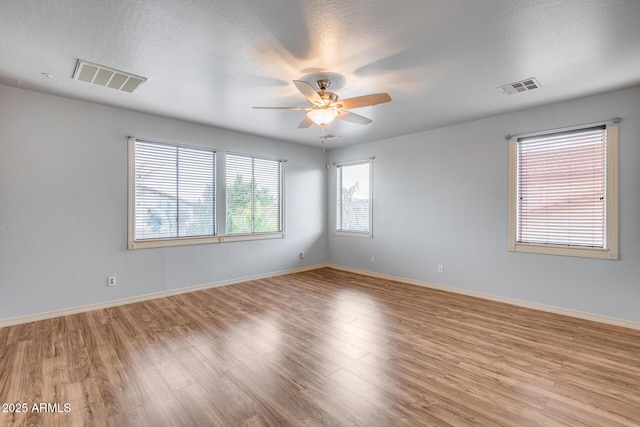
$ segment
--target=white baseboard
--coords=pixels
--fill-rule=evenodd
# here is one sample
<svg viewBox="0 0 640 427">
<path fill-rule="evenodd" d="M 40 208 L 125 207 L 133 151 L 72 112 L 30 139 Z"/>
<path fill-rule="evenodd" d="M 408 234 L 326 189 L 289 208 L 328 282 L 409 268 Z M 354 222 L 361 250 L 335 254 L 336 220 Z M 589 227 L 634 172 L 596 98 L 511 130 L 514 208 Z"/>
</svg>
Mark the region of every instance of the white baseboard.
<svg viewBox="0 0 640 427">
<path fill-rule="evenodd" d="M 327 263 L 304 267 L 278 271 L 228 280 L 131 297 L 47 312 L 5 319 L 0 319 L 0 328 L 63 316 L 123 305 L 207 289 L 235 284 L 255 280 L 308 271 L 326 267 L 347 272 L 409 284 L 508 304 L 611 325 L 640 330 L 640 323 L 623 319 L 552 306 L 500 296 L 412 279 Z"/>
<path fill-rule="evenodd" d="M 640 330 L 640 322 L 633 321 L 601 315 L 537 303 L 506 297 L 498 296 L 481 292 L 427 282 L 396 276 L 364 270 L 342 266 L 334 264 L 329 264 L 328 267 L 334 269 L 384 279 L 400 282 L 458 294 L 475 297 L 487 300 L 504 303 L 517 306 L 591 321 L 633 329 Z"/>
<path fill-rule="evenodd" d="M 313 270 L 330 266 L 325 263 L 316 265 L 278 271 L 257 275 L 249 276 L 206 284 L 175 289 L 114 300 L 64 309 L 41 313 L 4 319 L 0 319 L 0 328 L 3 327 L 26 323 L 90 311 L 135 303 L 144 301 L 207 289 L 241 283 L 244 282 Z"/>
</svg>

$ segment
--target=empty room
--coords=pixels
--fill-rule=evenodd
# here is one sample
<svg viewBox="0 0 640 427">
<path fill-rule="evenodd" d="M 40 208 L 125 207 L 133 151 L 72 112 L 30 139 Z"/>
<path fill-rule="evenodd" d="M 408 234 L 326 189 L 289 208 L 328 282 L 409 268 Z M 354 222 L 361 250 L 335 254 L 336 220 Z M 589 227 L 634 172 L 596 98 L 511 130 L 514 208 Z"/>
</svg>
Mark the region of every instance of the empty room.
<svg viewBox="0 0 640 427">
<path fill-rule="evenodd" d="M 633 0 L 261 1 L 27 0 L 0 3 L 0 426 L 639 426 L 640 419 L 640 2 Z"/>
</svg>

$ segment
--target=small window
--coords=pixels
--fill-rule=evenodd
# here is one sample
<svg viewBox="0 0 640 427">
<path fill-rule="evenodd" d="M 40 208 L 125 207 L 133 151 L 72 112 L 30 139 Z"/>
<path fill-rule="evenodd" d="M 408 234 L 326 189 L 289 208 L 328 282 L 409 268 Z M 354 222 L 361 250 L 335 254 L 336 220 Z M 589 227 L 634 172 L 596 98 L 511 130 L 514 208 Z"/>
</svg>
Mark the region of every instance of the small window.
<svg viewBox="0 0 640 427">
<path fill-rule="evenodd" d="M 129 248 L 164 246 L 186 244 L 188 240 L 200 239 L 198 243 L 207 243 L 210 238 L 216 235 L 215 188 L 215 151 L 204 149 L 157 143 L 131 138 L 129 142 L 130 163 Z"/>
<path fill-rule="evenodd" d="M 597 126 L 523 137 L 510 141 L 510 183 L 509 250 L 517 251 L 600 258 L 617 259 L 617 133 L 617 126 Z"/>
<path fill-rule="evenodd" d="M 278 160 L 271 160 L 236 154 L 226 154 L 226 235 L 277 233 L 283 233 L 283 162 Z"/>
<path fill-rule="evenodd" d="M 341 164 L 336 165 L 336 192 L 337 196 L 336 205 L 336 235 L 342 235 L 362 237 L 372 237 L 372 212 L 371 208 L 372 190 L 372 160 Z"/>
</svg>

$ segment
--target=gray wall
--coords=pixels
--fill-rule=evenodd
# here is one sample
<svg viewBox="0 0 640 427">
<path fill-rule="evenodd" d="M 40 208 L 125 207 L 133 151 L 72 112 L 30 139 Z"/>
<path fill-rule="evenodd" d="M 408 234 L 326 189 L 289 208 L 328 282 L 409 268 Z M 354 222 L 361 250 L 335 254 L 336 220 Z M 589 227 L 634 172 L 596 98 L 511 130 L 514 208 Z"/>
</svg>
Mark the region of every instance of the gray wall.
<svg viewBox="0 0 640 427">
<path fill-rule="evenodd" d="M 243 134 L 8 87 L 0 86 L 0 320 L 106 301 L 330 262 L 340 265 L 565 308 L 632 320 L 640 320 L 640 167 L 640 87 L 636 87 L 407 136 L 329 151 L 329 158 L 320 150 Z M 127 251 L 127 160 L 126 139 L 128 135 L 287 159 L 287 239 Z M 611 119 L 617 115 L 625 119 L 620 128 L 620 260 L 614 261 L 507 252 L 507 146 L 504 135 Z M 324 163 L 374 157 L 374 239 L 333 237 L 335 198 L 333 173 L 327 174 Z M 106 288 L 106 277 L 116 274 L 119 284 L 114 288 Z M 437 264 L 444 264 L 445 274 L 437 274 Z M 298 260 L 298 252 L 305 251 L 306 259 Z"/>
<path fill-rule="evenodd" d="M 4 319 L 141 295 L 314 265 L 327 262 L 326 213 L 326 155 L 321 150 L 159 117 L 7 87 L 0 85 L 0 319 Z M 287 159 L 286 193 L 287 235 L 284 239 L 136 250 L 127 250 L 127 140 L 128 135 L 151 139 Z M 107 276 L 116 275 L 119 284 L 111 289 L 106 286 Z M 298 258 L 299 251 L 305 251 L 305 260 Z"/>
<path fill-rule="evenodd" d="M 375 156 L 373 209 L 374 219 L 373 239 L 329 236 L 329 260 L 334 264 L 564 308 L 635 321 L 640 319 L 640 86 L 617 91 L 377 142 L 348 147 L 330 152 L 330 162 L 353 160 Z M 507 248 L 507 225 L 508 155 L 505 135 L 583 124 L 614 118 L 623 117 L 619 135 L 620 259 L 615 261 L 509 252 Z M 329 234 L 335 228 L 335 177 L 333 167 L 328 179 Z M 444 275 L 437 272 L 437 264 L 444 264 Z M 371 263 L 372 254 L 377 261 Z"/>
</svg>

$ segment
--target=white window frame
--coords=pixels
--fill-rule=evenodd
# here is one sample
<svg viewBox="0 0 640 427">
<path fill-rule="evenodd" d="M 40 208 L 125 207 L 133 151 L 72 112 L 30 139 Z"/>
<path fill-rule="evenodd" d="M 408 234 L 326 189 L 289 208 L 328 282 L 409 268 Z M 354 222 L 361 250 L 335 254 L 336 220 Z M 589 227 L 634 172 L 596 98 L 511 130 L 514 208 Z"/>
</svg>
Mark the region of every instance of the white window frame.
<svg viewBox="0 0 640 427">
<path fill-rule="evenodd" d="M 281 230 L 277 232 L 264 232 L 226 235 L 226 193 L 225 188 L 226 176 L 226 166 L 225 162 L 226 152 L 210 148 L 155 141 L 143 138 L 129 137 L 128 142 L 128 249 L 141 249 L 191 245 L 224 243 L 228 242 L 282 238 L 286 237 L 286 196 L 285 192 L 286 160 L 271 159 L 254 155 L 238 153 L 229 153 L 243 156 L 276 161 L 280 162 L 280 202 L 281 206 L 280 213 Z M 136 140 L 168 146 L 208 150 L 216 153 L 215 160 L 215 208 L 216 216 L 214 220 L 216 234 L 207 236 L 142 239 L 135 240 L 135 144 Z"/>
<path fill-rule="evenodd" d="M 508 222 L 508 250 L 516 252 L 520 252 L 606 259 L 618 259 L 618 126 L 606 123 L 598 123 L 591 125 L 579 126 L 556 130 L 520 135 L 520 137 L 543 135 L 557 132 L 577 130 L 599 125 L 606 125 L 607 141 L 607 155 L 606 160 L 607 164 L 606 207 L 606 248 L 592 248 L 588 247 L 546 244 L 537 244 L 517 242 L 517 223 L 517 138 L 513 137 L 509 141 L 509 194 L 508 201 L 509 205 Z"/>
<path fill-rule="evenodd" d="M 362 160 L 336 163 L 334 165 L 336 170 L 335 177 L 336 181 L 334 187 L 336 191 L 336 204 L 334 212 L 335 214 L 335 225 L 333 233 L 336 236 L 341 236 L 367 238 L 373 238 L 373 159 L 366 159 Z M 337 189 L 339 177 L 339 169 L 344 167 L 360 165 L 363 164 L 369 164 L 369 220 L 368 231 L 355 231 L 338 229 L 338 218 L 340 206 L 340 201 L 341 193 Z"/>
</svg>

